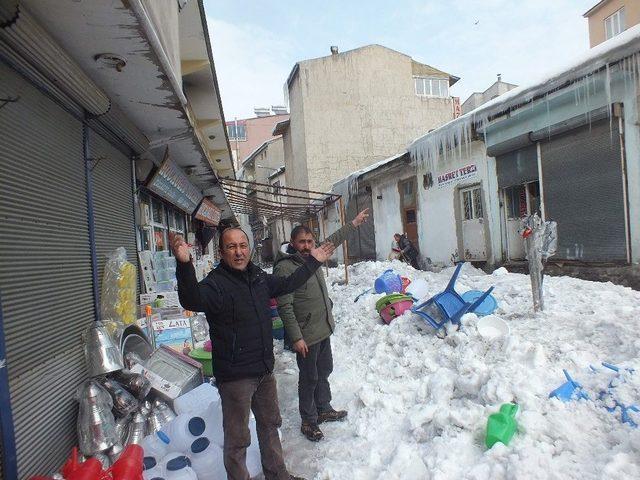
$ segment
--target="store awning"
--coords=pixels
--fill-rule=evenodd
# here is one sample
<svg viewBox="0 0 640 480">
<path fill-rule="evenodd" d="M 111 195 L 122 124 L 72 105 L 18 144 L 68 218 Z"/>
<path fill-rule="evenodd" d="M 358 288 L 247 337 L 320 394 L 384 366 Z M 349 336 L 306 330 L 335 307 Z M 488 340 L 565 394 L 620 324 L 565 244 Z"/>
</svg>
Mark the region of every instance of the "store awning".
<svg viewBox="0 0 640 480">
<path fill-rule="evenodd" d="M 275 186 L 256 182 L 234 179 L 219 179 L 226 197 L 234 213 L 239 214 L 255 215 L 266 218 L 267 225 L 278 219 L 282 218 L 296 222 L 304 222 L 315 217 L 324 210 L 340 200 L 341 196 L 336 194 L 319 192 L 293 188 L 284 186 Z"/>
</svg>

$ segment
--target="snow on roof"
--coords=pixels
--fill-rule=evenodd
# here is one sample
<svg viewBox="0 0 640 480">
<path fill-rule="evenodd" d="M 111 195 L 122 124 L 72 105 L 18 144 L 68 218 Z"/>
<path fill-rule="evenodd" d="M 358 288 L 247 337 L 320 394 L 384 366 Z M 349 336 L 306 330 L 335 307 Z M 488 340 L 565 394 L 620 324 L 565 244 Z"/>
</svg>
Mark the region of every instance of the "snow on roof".
<svg viewBox="0 0 640 480">
<path fill-rule="evenodd" d="M 424 144 L 451 127 L 474 123 L 481 124 L 486 122 L 489 118 L 500 114 L 516 106 L 530 101 L 565 84 L 579 79 L 608 66 L 640 51 L 640 24 L 623 32 L 619 35 L 587 51 L 581 56 L 574 58 L 564 66 L 541 74 L 537 80 L 530 83 L 513 89 L 499 96 L 463 115 L 414 140 L 409 147 L 410 155 L 419 157 L 424 156 Z"/>
<path fill-rule="evenodd" d="M 404 151 L 384 159 L 349 174 L 348 176 L 344 177 L 333 184 L 333 188 L 342 182 L 347 181 L 351 184 L 357 180 L 361 176 L 396 160 L 407 154 L 407 151 Z"/>
</svg>

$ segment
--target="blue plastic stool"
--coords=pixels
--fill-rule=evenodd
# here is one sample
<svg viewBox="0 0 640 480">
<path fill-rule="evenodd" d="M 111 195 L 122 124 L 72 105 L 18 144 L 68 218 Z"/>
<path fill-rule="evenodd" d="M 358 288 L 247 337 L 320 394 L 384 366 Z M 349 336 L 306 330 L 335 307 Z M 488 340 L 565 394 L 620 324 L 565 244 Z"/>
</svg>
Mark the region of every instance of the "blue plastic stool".
<svg viewBox="0 0 640 480">
<path fill-rule="evenodd" d="M 583 399 L 588 400 L 589 398 L 580 384 L 573 380 L 566 369 L 562 369 L 567 381 L 563 384 L 554 390 L 549 394 L 549 398 L 557 398 L 565 403 L 575 399 Z"/>
<path fill-rule="evenodd" d="M 455 323 L 460 329 L 460 321 L 462 316 L 467 313 L 472 313 L 481 305 L 494 289 L 494 287 L 490 288 L 480 296 L 473 302 L 466 302 L 455 290 L 455 282 L 464 263 L 459 263 L 447 286 L 444 291 L 434 296 L 427 301 L 413 307 L 411 311 L 421 317 L 437 330 L 441 329 L 447 322 Z"/>
</svg>

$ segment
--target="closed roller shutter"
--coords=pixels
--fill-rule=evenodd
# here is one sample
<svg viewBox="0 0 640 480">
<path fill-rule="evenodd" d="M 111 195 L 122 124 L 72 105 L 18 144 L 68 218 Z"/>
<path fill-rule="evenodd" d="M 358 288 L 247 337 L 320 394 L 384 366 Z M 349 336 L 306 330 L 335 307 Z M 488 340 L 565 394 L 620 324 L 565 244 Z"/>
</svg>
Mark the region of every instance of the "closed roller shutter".
<svg viewBox="0 0 640 480">
<path fill-rule="evenodd" d="M 99 285 L 101 289 L 104 269 L 108 254 L 118 247 L 125 247 L 128 260 L 137 266 L 137 249 L 136 245 L 131 163 L 130 159 L 95 132 L 91 132 L 89 138 L 90 155 L 92 160 L 93 200 L 95 224 L 95 237 Z"/>
<path fill-rule="evenodd" d="M 627 262 L 627 242 L 620 141 L 617 121 L 614 117 L 611 122 L 607 119 L 574 130 L 541 143 L 541 155 L 546 218 L 558 222 L 558 250 L 554 258 L 590 262 Z"/>
<path fill-rule="evenodd" d="M 538 180 L 537 147 L 535 145 L 524 148 L 503 154 L 496 157 L 496 166 L 498 181 L 498 187 L 503 188 L 518 185 L 533 181 Z"/>
<path fill-rule="evenodd" d="M 0 203 L 0 214 L 3 224 L 0 230 L 0 279 L 10 387 L 17 451 L 19 478 L 52 472 L 59 468 L 76 441 L 75 429 L 77 406 L 74 398 L 75 388 L 86 376 L 81 347 L 81 333 L 93 320 L 92 278 L 88 231 L 81 123 L 59 107 L 4 64 L 0 62 L 0 97 L 19 97 L 18 102 L 6 104 L 0 111 L 0 183 L 3 199 Z"/>
</svg>

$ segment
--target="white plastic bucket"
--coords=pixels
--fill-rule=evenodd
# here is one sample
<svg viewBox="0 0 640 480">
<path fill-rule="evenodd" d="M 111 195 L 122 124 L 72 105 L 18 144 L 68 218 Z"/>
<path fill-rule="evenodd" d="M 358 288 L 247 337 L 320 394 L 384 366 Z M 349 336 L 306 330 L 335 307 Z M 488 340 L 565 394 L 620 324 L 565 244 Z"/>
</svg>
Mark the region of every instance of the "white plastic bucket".
<svg viewBox="0 0 640 480">
<path fill-rule="evenodd" d="M 416 279 L 411 282 L 408 286 L 406 290 L 407 294 L 412 296 L 416 301 L 424 299 L 428 294 L 429 290 L 427 282 L 423 279 Z"/>
<path fill-rule="evenodd" d="M 510 333 L 510 327 L 504 320 L 494 315 L 488 315 L 479 319 L 476 326 L 478 332 L 484 339 L 491 340 L 508 336 Z"/>
</svg>

